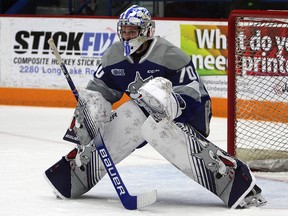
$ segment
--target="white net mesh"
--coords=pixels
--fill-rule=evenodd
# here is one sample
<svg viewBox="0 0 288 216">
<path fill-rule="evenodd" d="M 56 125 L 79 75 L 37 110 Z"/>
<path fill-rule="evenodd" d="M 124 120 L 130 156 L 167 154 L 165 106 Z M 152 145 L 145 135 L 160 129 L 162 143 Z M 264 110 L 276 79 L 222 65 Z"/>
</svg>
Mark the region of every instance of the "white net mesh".
<svg viewBox="0 0 288 216">
<path fill-rule="evenodd" d="M 236 17 L 235 28 L 235 67 L 234 71 L 235 79 L 235 114 L 234 118 L 235 126 L 235 153 L 237 157 L 248 162 L 252 169 L 271 171 L 288 171 L 286 160 L 288 161 L 288 75 L 288 19 L 278 19 L 274 17 L 269 18 L 269 14 L 265 16 L 255 14 L 255 16 L 248 17 L 242 16 Z M 280 163 L 280 165 L 275 164 Z"/>
</svg>

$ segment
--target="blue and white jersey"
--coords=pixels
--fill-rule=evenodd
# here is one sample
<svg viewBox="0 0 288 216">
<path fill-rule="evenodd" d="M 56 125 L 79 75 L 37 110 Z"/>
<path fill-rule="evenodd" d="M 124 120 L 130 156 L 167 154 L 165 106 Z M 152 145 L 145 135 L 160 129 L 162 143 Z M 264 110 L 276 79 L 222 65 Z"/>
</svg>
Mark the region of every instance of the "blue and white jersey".
<svg viewBox="0 0 288 216">
<path fill-rule="evenodd" d="M 197 73 L 190 57 L 179 48 L 169 42 L 165 39 L 160 37 L 154 37 L 146 53 L 140 59 L 136 60 L 129 56 L 124 56 L 121 42 L 116 42 L 109 48 L 105 52 L 102 58 L 102 63 L 95 72 L 93 78 L 88 84 L 87 89 L 101 92 L 104 98 L 113 104 L 121 98 L 124 92 L 126 93 L 133 99 L 138 97 L 138 90 L 143 84 L 156 77 L 163 77 L 168 79 L 172 82 L 174 92 L 180 94 L 186 103 L 186 108 L 182 111 L 182 115 L 175 120 L 185 123 L 187 122 L 192 123 L 193 119 L 199 123 L 196 124 L 203 124 L 198 121 L 203 121 L 204 126 L 211 117 L 210 98 L 208 93 Z M 199 115 L 203 116 L 199 120 Z M 203 131 L 205 135 L 207 133 Z"/>
</svg>

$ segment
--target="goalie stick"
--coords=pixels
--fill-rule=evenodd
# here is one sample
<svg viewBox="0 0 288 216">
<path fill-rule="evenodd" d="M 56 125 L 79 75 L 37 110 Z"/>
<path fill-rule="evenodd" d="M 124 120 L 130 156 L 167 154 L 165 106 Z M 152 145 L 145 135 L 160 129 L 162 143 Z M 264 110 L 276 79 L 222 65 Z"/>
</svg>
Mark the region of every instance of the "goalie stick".
<svg viewBox="0 0 288 216">
<path fill-rule="evenodd" d="M 98 152 L 105 168 L 116 191 L 123 205 L 126 209 L 133 210 L 144 207 L 151 204 L 155 202 L 157 198 L 157 192 L 156 190 L 135 196 L 130 195 L 125 185 L 120 176 L 112 159 L 104 143 L 102 136 L 100 132 L 95 131 L 95 127 L 93 127 L 93 121 L 89 118 L 91 118 L 87 112 L 83 114 L 85 117 L 84 122 L 90 137 L 93 139 L 93 144 Z M 70 87 L 73 93 L 75 98 L 80 104 L 83 103 L 76 88 L 62 59 L 60 55 L 52 37 L 48 41 L 50 48 L 55 56 Z"/>
</svg>

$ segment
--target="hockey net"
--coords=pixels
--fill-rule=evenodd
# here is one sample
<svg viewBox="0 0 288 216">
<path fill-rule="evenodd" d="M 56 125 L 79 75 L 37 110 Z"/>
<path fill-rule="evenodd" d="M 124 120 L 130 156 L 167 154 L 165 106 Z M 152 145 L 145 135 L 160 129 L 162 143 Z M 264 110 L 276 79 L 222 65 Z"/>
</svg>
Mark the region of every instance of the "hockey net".
<svg viewBox="0 0 288 216">
<path fill-rule="evenodd" d="M 269 171 L 288 171 L 288 12 L 280 11 L 249 11 L 237 10 L 230 13 L 228 24 L 229 49 L 228 60 L 228 153 L 234 155 L 238 158 L 244 160 L 249 165 L 252 170 Z"/>
</svg>

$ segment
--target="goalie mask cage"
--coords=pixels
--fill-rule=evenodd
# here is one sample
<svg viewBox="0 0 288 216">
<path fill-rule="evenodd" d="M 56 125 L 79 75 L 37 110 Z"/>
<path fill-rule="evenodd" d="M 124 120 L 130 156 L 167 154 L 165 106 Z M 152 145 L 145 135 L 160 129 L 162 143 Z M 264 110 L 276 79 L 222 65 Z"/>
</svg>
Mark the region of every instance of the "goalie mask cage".
<svg viewBox="0 0 288 216">
<path fill-rule="evenodd" d="M 236 10 L 231 12 L 228 22 L 228 43 L 229 47 L 228 62 L 228 153 L 246 162 L 252 170 L 265 171 L 288 171 L 288 72 L 288 12 L 282 11 L 255 11 Z"/>
</svg>

